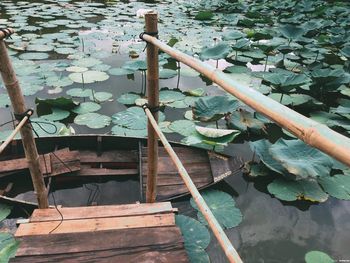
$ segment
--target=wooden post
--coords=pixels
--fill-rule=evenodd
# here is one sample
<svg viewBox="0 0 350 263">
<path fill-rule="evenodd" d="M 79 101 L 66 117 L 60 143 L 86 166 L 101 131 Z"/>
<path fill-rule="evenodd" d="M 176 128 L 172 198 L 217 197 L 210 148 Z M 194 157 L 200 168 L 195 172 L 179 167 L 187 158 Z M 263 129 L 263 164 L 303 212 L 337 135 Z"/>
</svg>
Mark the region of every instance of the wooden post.
<svg viewBox="0 0 350 263">
<path fill-rule="evenodd" d="M 147 144 L 148 158 L 148 171 L 147 175 L 146 198 L 146 202 L 153 203 L 156 199 L 156 193 L 158 162 L 158 143 L 157 136 L 149 120 L 148 121 L 148 140 Z M 147 87 L 148 101 L 149 107 L 154 109 L 159 106 L 159 76 L 158 53 L 158 47 L 151 44 L 147 44 Z M 153 33 L 158 32 L 158 16 L 156 12 L 150 12 L 145 15 L 146 33 Z M 155 120 L 158 121 L 158 112 L 154 111 L 152 114 Z"/>
<path fill-rule="evenodd" d="M 26 123 L 21 130 L 21 135 L 26 158 L 27 159 L 30 172 L 35 192 L 37 197 L 39 208 L 48 208 L 48 203 L 47 192 L 44 181 L 40 165 L 39 158 L 32 130 L 30 124 Z M 8 30 L 9 33 L 5 34 L 4 35 L 0 34 L 0 70 L 3 80 L 11 101 L 13 109 L 15 114 L 21 114 L 27 111 L 25 104 L 24 98 L 9 57 L 6 46 L 3 40 L 3 38 L 9 35 L 14 32 L 12 30 Z"/>
</svg>

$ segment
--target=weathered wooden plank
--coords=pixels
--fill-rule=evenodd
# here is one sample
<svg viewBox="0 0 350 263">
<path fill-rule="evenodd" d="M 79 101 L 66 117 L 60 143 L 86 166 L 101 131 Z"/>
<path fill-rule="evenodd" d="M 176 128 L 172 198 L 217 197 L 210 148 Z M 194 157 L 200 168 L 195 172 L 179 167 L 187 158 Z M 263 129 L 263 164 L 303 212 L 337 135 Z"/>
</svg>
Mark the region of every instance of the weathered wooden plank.
<svg viewBox="0 0 350 263">
<path fill-rule="evenodd" d="M 184 249 L 168 250 L 165 249 L 157 251 L 157 248 L 152 248 L 151 250 L 147 248 L 143 248 L 142 251 L 134 251 L 136 250 L 128 251 L 118 251 L 112 250 L 93 252 L 83 252 L 79 253 L 65 254 L 37 256 L 17 257 L 10 260 L 10 262 L 15 263 L 34 263 L 50 263 L 50 262 L 54 263 L 61 262 L 59 263 L 84 262 L 97 262 L 102 263 L 121 262 L 125 263 L 132 262 L 147 262 L 151 263 L 155 262 L 160 263 L 184 263 L 189 262 L 188 257 Z"/>
<path fill-rule="evenodd" d="M 137 162 L 138 160 L 138 152 L 135 150 L 129 150 L 131 151 L 123 150 L 117 150 L 113 151 L 109 151 L 103 152 L 99 157 L 96 152 L 92 151 L 80 151 L 80 157 L 81 163 L 98 163 L 119 162 Z"/>
<path fill-rule="evenodd" d="M 0 162 L 0 173 L 3 174 L 7 173 L 16 172 L 23 170 L 28 169 L 28 163 L 26 159 L 27 158 L 17 158 L 19 159 L 14 159 Z M 42 173 L 46 173 L 46 168 L 48 173 L 51 173 L 51 167 L 50 158 L 49 154 L 45 154 L 44 157 L 41 154 L 39 157 Z M 46 167 L 45 165 L 44 159 L 46 162 Z"/>
<path fill-rule="evenodd" d="M 117 176 L 134 175 L 138 175 L 139 173 L 138 169 L 117 169 L 97 168 L 91 168 L 83 167 L 85 168 L 81 168 L 76 174 L 73 175 L 78 176 Z"/>
<path fill-rule="evenodd" d="M 229 176 L 232 174 L 231 167 L 229 162 L 231 161 L 229 157 L 213 152 L 208 152 L 209 159 L 211 168 L 211 171 L 213 175 L 213 180 L 216 182 L 220 181 Z"/>
<path fill-rule="evenodd" d="M 183 239 L 179 228 L 175 226 L 171 226 L 167 227 L 150 228 L 132 229 L 125 229 L 115 230 L 97 231 L 92 234 L 91 232 L 60 234 L 48 235 L 26 236 L 19 238 L 20 246 L 15 256 L 43 255 L 60 254 L 106 250 L 115 249 L 127 249 L 141 247 L 166 245 L 175 247 L 179 244 L 183 244 Z"/>
<path fill-rule="evenodd" d="M 168 198 L 172 196 L 174 196 L 182 194 L 189 192 L 185 184 L 181 185 L 179 185 L 173 186 L 175 185 L 160 186 L 157 188 L 159 196 L 165 197 L 166 196 Z M 198 183 L 194 182 L 197 188 L 202 188 L 209 185 L 206 183 Z"/>
<path fill-rule="evenodd" d="M 173 213 L 166 213 L 168 214 L 156 215 L 126 216 L 124 217 L 97 218 L 89 219 L 67 220 L 63 220 L 60 226 L 52 233 L 63 233 L 86 232 L 92 232 L 102 230 L 116 229 L 135 228 L 151 227 L 166 226 L 170 226 L 175 224 L 175 218 Z M 39 235 L 48 234 L 57 227 L 59 221 L 49 221 L 45 222 L 38 222 L 26 224 L 21 224 L 17 230 L 15 237 L 30 235 Z"/>
<path fill-rule="evenodd" d="M 77 151 L 70 151 L 67 149 L 63 149 L 55 152 L 50 154 L 52 170 L 50 176 L 55 176 L 61 174 L 73 172 L 81 170 L 80 169 L 80 161 L 79 152 Z"/>
<path fill-rule="evenodd" d="M 116 205 L 105 206 L 91 207 L 72 207 L 60 208 L 59 210 L 63 216 L 64 220 L 86 219 L 95 218 L 120 217 L 127 216 L 148 215 L 155 214 L 168 213 L 173 211 L 173 209 L 170 202 L 162 202 L 160 203 L 146 203 L 138 204 Z M 33 212 L 29 222 L 41 222 L 48 221 L 61 220 L 61 216 L 56 209 L 38 209 Z"/>
<path fill-rule="evenodd" d="M 165 173 L 163 174 L 170 173 L 176 173 L 178 172 L 176 167 L 173 163 L 170 158 L 159 157 L 158 169 L 158 173 Z M 206 161 L 208 162 L 184 162 L 183 164 L 187 171 L 190 173 L 193 171 L 210 171 L 210 167 L 209 160 Z M 147 174 L 147 163 L 143 161 L 142 166 L 142 174 Z"/>
<path fill-rule="evenodd" d="M 206 156 L 206 150 L 191 147 L 181 146 L 174 146 L 173 148 L 175 152 L 179 155 L 201 155 Z M 159 147 L 159 156 L 164 157 L 168 156 L 168 154 L 165 149 L 164 147 Z M 142 149 L 143 156 L 147 156 L 147 149 L 148 148 L 144 147 Z"/>
</svg>

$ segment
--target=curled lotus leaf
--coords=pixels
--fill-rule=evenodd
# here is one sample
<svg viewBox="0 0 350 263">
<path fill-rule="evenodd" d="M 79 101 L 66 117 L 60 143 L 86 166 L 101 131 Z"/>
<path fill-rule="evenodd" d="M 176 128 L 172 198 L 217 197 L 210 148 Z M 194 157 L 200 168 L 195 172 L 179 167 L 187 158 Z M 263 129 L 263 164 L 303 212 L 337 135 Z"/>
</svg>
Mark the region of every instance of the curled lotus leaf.
<svg viewBox="0 0 350 263">
<path fill-rule="evenodd" d="M 231 50 L 230 46 L 228 44 L 224 43 L 219 43 L 213 47 L 209 47 L 202 50 L 200 54 L 201 59 L 204 60 L 214 59 L 215 60 L 223 59 L 227 57 Z"/>
<path fill-rule="evenodd" d="M 229 135 L 235 133 L 241 133 L 237 130 L 221 129 L 220 129 L 205 127 L 199 126 L 195 126 L 196 131 L 202 135 L 211 138 L 218 138 Z"/>
</svg>

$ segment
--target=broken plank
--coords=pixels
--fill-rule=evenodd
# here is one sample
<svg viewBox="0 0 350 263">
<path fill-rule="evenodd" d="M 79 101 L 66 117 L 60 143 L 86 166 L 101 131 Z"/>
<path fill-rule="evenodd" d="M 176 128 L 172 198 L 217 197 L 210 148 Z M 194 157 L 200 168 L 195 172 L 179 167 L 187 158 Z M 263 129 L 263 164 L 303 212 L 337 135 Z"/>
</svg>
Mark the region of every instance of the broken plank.
<svg viewBox="0 0 350 263">
<path fill-rule="evenodd" d="M 76 176 L 117 176 L 134 175 L 138 175 L 139 173 L 138 169 L 117 169 L 97 168 L 93 168 L 83 167 L 82 169 L 75 174 L 73 175 Z"/>
<path fill-rule="evenodd" d="M 134 228 L 154 227 L 163 226 L 170 226 L 175 225 L 175 218 L 173 213 L 166 213 L 168 214 L 156 215 L 150 215 L 132 216 L 118 217 L 102 218 L 84 219 L 70 220 L 56 221 L 38 222 L 26 224 L 21 224 L 17 230 L 15 235 L 16 237 L 30 235 L 40 235 L 54 233 L 64 233 L 87 232 L 91 232 L 103 230 L 117 229 Z M 56 227 L 60 224 L 58 228 Z"/>
<path fill-rule="evenodd" d="M 99 157 L 96 152 L 92 151 L 80 151 L 80 159 L 81 163 L 102 163 L 117 162 L 121 162 L 125 163 L 130 162 L 137 162 L 138 160 L 138 155 L 137 151 L 128 150 L 117 150 L 113 151 L 109 151 L 103 152 L 102 153 Z"/>
<path fill-rule="evenodd" d="M 150 203 L 134 204 L 118 205 L 91 207 L 72 207 L 60 208 L 59 211 L 63 216 L 64 220 L 68 220 L 97 218 L 118 217 L 128 216 L 147 215 L 164 213 L 168 213 L 173 211 L 173 209 L 170 202 L 163 202 L 159 203 Z M 36 209 L 30 218 L 30 222 L 39 222 L 48 221 L 61 220 L 61 216 L 56 209 Z"/>
</svg>

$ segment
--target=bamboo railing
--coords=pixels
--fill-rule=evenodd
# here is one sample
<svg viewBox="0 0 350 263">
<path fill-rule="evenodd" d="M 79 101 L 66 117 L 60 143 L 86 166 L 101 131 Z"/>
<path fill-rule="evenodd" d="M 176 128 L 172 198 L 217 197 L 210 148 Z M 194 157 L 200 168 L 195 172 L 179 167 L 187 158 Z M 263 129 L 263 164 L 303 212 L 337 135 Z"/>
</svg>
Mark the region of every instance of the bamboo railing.
<svg viewBox="0 0 350 263">
<path fill-rule="evenodd" d="M 223 72 L 206 63 L 181 52 L 169 46 L 152 36 L 145 34 L 143 39 L 168 54 L 175 59 L 185 64 L 194 69 L 208 78 L 241 101 L 255 110 L 269 118 L 283 128 L 287 130 L 306 143 L 322 151 L 350 167 L 350 139 L 334 131 L 325 125 L 319 123 L 304 116 L 281 104 L 251 88 L 245 86 L 239 83 Z"/>
</svg>

